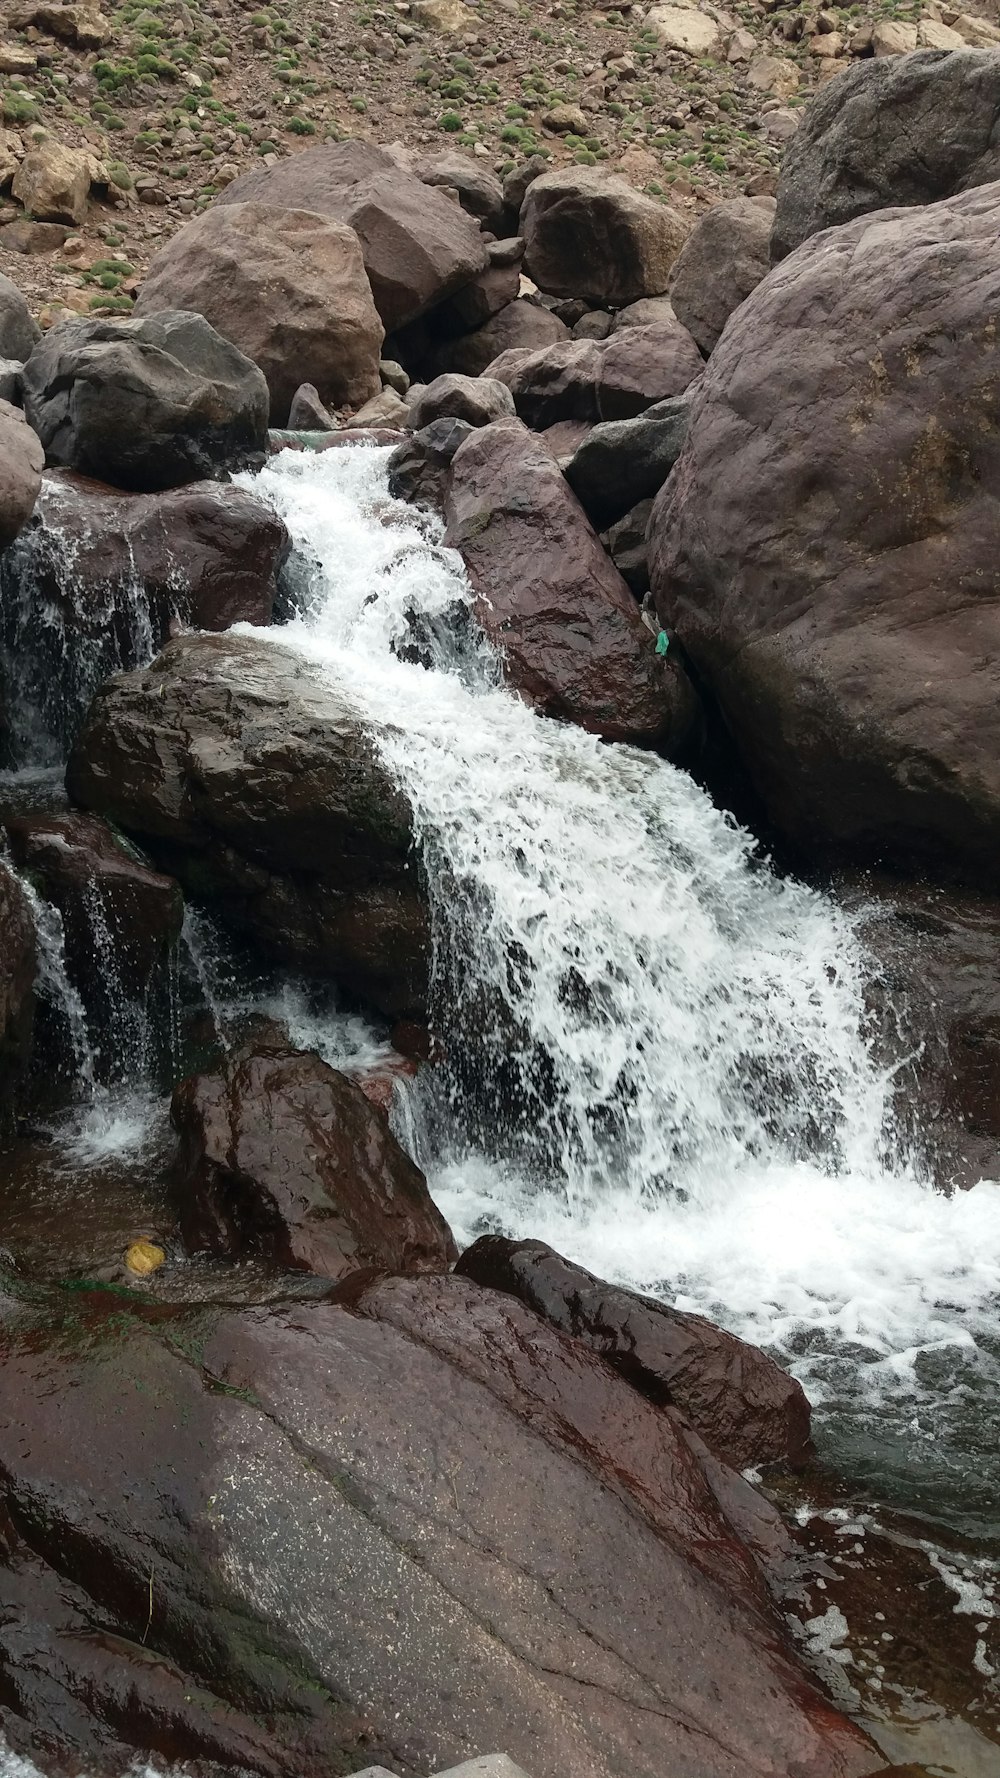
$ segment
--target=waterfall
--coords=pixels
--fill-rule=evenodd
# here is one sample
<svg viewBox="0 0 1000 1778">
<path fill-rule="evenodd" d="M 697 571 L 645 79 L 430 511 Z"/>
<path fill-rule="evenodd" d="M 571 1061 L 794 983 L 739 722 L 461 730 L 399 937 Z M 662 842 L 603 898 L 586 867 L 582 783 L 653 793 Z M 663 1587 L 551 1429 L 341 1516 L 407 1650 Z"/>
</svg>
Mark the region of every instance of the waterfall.
<svg viewBox="0 0 1000 1778">
<path fill-rule="evenodd" d="M 405 1119 L 437 1198 L 463 1237 L 488 1227 L 545 1238 L 592 1268 L 710 1315 L 782 1355 L 826 1412 L 850 1428 L 891 1402 L 900 1439 L 912 1440 L 911 1416 L 935 1402 L 935 1439 L 999 1377 L 993 1329 L 1000 1297 L 1000 1191 L 988 1183 L 950 1199 L 934 1190 L 916 1155 L 903 1153 L 892 1121 L 890 1076 L 866 1043 L 864 992 L 869 965 L 853 919 L 823 894 L 776 874 L 745 835 L 688 776 L 660 759 L 540 718 L 501 685 L 496 661 L 471 618 L 471 595 L 459 557 L 443 548 L 438 523 L 388 498 L 384 451 L 358 447 L 317 455 L 284 453 L 246 484 L 275 505 L 299 550 L 300 614 L 270 640 L 296 650 L 351 691 L 412 806 L 433 915 L 433 1018 L 448 1060 L 422 1074 Z M 931 1371 L 945 1367 L 951 1391 L 926 1386 Z"/>
</svg>

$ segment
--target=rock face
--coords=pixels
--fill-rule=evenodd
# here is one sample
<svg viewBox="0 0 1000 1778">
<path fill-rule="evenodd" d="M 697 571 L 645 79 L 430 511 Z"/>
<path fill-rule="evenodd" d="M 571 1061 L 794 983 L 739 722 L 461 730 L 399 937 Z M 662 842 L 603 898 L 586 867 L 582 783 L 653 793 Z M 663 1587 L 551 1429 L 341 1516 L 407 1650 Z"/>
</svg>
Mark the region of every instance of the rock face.
<svg viewBox="0 0 1000 1778">
<path fill-rule="evenodd" d="M 42 334 L 32 318 L 23 295 L 14 283 L 6 277 L 0 277 L 0 357 L 22 363 L 27 359 Z"/>
<path fill-rule="evenodd" d="M 166 309 L 190 310 L 204 316 L 218 332 L 261 368 L 268 383 L 273 424 L 284 424 L 294 392 L 304 380 L 316 385 L 322 400 L 334 406 L 360 406 L 380 390 L 379 363 L 384 332 L 372 296 L 357 235 L 346 224 L 299 209 L 276 209 L 261 203 L 249 202 L 208 210 L 184 225 L 154 257 L 134 311 L 142 316 Z"/>
<path fill-rule="evenodd" d="M 265 447 L 269 396 L 263 373 L 197 314 L 168 312 L 127 321 L 73 320 L 59 323 L 37 344 L 25 366 L 23 379 L 25 414 L 42 441 L 48 462 L 73 468 L 124 488 L 152 491 L 212 475 L 220 467 L 238 465 Z"/>
<path fill-rule="evenodd" d="M 438 419 L 447 418 L 463 420 L 475 428 L 505 417 L 512 417 L 515 412 L 514 401 L 506 384 L 487 377 L 474 378 L 451 374 L 439 377 L 426 387 L 410 408 L 410 422 L 415 431 L 422 429 Z"/>
<path fill-rule="evenodd" d="M 263 1050 L 239 1057 L 224 1073 L 193 1076 L 175 1090 L 171 1116 L 182 1137 L 175 1172 L 182 1235 L 189 1252 L 210 1251 L 236 1260 L 251 1254 L 335 1280 L 368 1266 L 398 1273 L 445 1272 L 456 1251 L 446 1224 L 432 1202 L 423 1175 L 394 1140 L 385 1117 L 358 1086 L 311 1054 Z"/>
<path fill-rule="evenodd" d="M 273 167 L 240 175 L 216 200 L 214 207 L 243 203 L 314 212 L 348 225 L 359 239 L 375 305 L 387 332 L 413 321 L 485 269 L 489 258 L 477 223 L 446 195 L 400 168 L 389 154 L 371 144 L 351 141 L 320 146 L 281 160 Z"/>
<path fill-rule="evenodd" d="M 716 1463 L 669 1409 L 654 1409 L 589 1351 L 506 1296 L 453 1277 L 383 1280 L 340 1301 L 288 1302 L 250 1309 L 151 1309 L 99 1292 L 4 1301 L 7 1348 L 0 1376 L 0 1415 L 10 1430 L 0 1463 L 6 1558 L 0 1572 L 0 1676 L 12 1734 L 44 1726 L 48 1746 L 93 1768 L 122 1769 L 130 1751 L 213 1760 L 272 1778 L 318 1778 L 373 1765 L 403 1772 L 440 1770 L 497 1745 L 534 1778 L 774 1778 L 861 1778 L 883 1757 L 815 1691 L 796 1660 L 743 1533 L 750 1524 L 782 1546 L 781 1522 L 746 1484 Z"/>
<path fill-rule="evenodd" d="M 704 364 L 692 338 L 677 320 L 624 330 L 604 340 L 572 339 L 533 351 L 514 350 L 503 353 L 488 367 L 488 375 L 508 385 L 518 414 L 532 428 L 540 431 L 563 421 L 595 422 L 627 419 L 668 398 L 682 394 L 701 373 Z"/>
<path fill-rule="evenodd" d="M 473 432 L 454 457 L 446 501 L 446 542 L 462 552 L 477 596 L 477 616 L 500 650 L 510 682 L 542 713 L 572 721 L 606 738 L 677 751 L 687 738 L 696 714 L 694 693 L 677 662 L 660 659 L 629 590 L 609 560 L 546 446 L 532 437 L 518 421 L 507 420 Z"/>
<path fill-rule="evenodd" d="M 757 1464 L 802 1463 L 810 1447 L 810 1407 L 800 1386 L 762 1352 L 703 1319 L 605 1283 L 539 1241 L 513 1241 L 501 1236 L 484 1236 L 462 1255 L 456 1271 L 478 1283 L 513 1294 L 554 1326 L 586 1343 L 652 1403 L 678 1408 L 718 1458 L 738 1471 Z"/>
<path fill-rule="evenodd" d="M 379 765 L 372 740 L 351 708 L 291 652 L 251 637 L 195 636 L 171 642 L 149 669 L 111 679 L 101 688 L 70 759 L 66 780 L 73 798 L 131 834 L 196 897 L 208 899 L 231 924 L 252 936 L 268 955 L 335 977 L 348 991 L 394 1017 L 421 1017 L 426 995 L 427 917 L 411 847 L 410 808 Z"/>
<path fill-rule="evenodd" d="M 0 864 L 0 1143 L 6 1142 L 11 1133 L 15 1094 L 30 1051 L 36 965 L 35 931 L 29 902 L 21 885 L 6 864 Z"/>
<path fill-rule="evenodd" d="M 521 214 L 521 231 L 526 241 L 525 268 L 541 289 L 556 296 L 580 297 L 597 306 L 621 307 L 642 298 L 659 295 L 667 291 L 671 269 L 687 233 L 687 223 L 675 210 L 635 191 L 625 180 L 594 168 L 572 167 L 541 175 L 528 187 Z"/>
<path fill-rule="evenodd" d="M 859 62 L 830 82 L 814 100 L 786 151 L 781 170 L 771 245 L 772 259 L 781 259 L 817 231 L 886 207 L 927 204 L 1000 178 L 1000 51 L 996 50 L 929 50 Z"/>
<path fill-rule="evenodd" d="M 638 417 L 621 421 L 614 421 L 592 427 L 564 466 L 566 479 L 595 527 L 601 530 L 620 519 L 639 502 L 657 494 L 677 460 L 686 438 L 691 398 L 681 397 L 655 404 Z"/>
<path fill-rule="evenodd" d="M 1000 302 L 1000 188 L 993 185 L 925 209 L 884 212 L 807 243 L 755 291 L 719 342 L 694 403 L 686 447 L 655 508 L 650 532 L 652 580 L 658 609 L 709 682 L 774 823 L 799 844 L 835 847 L 870 860 L 921 857 L 992 883 L 1000 826 L 1000 743 L 993 662 L 995 492 L 1000 480 L 994 420 L 1000 357 L 993 320 Z"/>
<path fill-rule="evenodd" d="M 671 300 L 679 321 L 686 327 L 706 357 L 713 350 L 730 314 L 740 305 L 770 269 L 770 236 L 775 208 L 773 199 L 734 198 L 711 207 L 693 228 L 675 264 L 671 285 Z"/>
<path fill-rule="evenodd" d="M 45 458 L 42 444 L 36 433 L 25 421 L 24 415 L 7 401 L 0 401 L 0 522 L 0 549 L 8 546 L 26 525 L 34 509 L 40 490 Z"/>
</svg>

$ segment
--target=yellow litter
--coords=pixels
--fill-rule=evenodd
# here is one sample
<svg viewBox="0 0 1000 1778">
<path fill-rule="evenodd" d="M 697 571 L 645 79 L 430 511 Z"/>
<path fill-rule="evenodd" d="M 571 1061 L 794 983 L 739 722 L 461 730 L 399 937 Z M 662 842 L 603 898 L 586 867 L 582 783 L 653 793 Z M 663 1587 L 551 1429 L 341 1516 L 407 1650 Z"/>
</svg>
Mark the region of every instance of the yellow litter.
<svg viewBox="0 0 1000 1778">
<path fill-rule="evenodd" d="M 142 1239 L 131 1244 L 125 1255 L 125 1263 L 130 1271 L 140 1276 L 148 1276 L 160 1268 L 166 1259 L 165 1251 L 161 1247 L 150 1241 Z"/>
</svg>

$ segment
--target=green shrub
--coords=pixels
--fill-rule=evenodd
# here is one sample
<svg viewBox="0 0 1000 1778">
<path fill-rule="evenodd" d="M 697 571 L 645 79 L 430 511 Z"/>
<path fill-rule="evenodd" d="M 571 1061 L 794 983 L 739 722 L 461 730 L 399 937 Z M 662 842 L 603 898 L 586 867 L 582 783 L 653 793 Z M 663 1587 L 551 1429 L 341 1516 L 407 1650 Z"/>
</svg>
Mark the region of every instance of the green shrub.
<svg viewBox="0 0 1000 1778">
<path fill-rule="evenodd" d="M 308 119 L 296 115 L 287 120 L 286 128 L 294 134 L 301 136 L 307 136 L 316 134 L 316 125 Z"/>
<path fill-rule="evenodd" d="M 455 111 L 447 111 L 441 115 L 438 121 L 438 127 L 447 133 L 455 134 L 463 130 L 464 126 L 462 118 Z"/>
</svg>

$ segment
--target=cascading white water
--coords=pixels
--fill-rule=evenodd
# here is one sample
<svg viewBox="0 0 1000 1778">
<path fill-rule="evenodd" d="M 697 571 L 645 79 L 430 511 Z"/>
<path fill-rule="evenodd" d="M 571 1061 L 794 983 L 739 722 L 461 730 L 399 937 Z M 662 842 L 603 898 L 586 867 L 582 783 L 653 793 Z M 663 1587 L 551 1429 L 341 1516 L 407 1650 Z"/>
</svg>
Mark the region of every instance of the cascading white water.
<svg viewBox="0 0 1000 1778">
<path fill-rule="evenodd" d="M 889 1083 L 863 1039 L 865 958 L 851 920 L 822 895 L 778 877 L 687 775 L 658 759 L 540 718 L 500 685 L 496 662 L 470 619 L 470 594 L 458 556 L 442 549 L 436 523 L 387 497 L 384 452 L 356 447 L 315 456 L 286 452 L 250 482 L 285 518 L 304 563 L 300 618 L 269 637 L 307 657 L 353 695 L 412 805 L 434 918 L 434 1019 L 446 1038 L 447 1066 L 425 1073 L 408 1121 L 438 1200 L 463 1236 L 489 1226 L 543 1237 L 600 1273 L 666 1294 L 783 1353 L 817 1399 L 852 1425 L 868 1403 L 894 1401 L 901 1435 L 928 1400 L 948 1405 L 931 1436 L 998 1377 L 993 1331 L 1000 1297 L 1000 1189 L 988 1183 L 950 1199 L 938 1194 L 893 1139 Z M 925 1388 L 928 1365 L 953 1370 L 946 1387 Z"/>
</svg>

